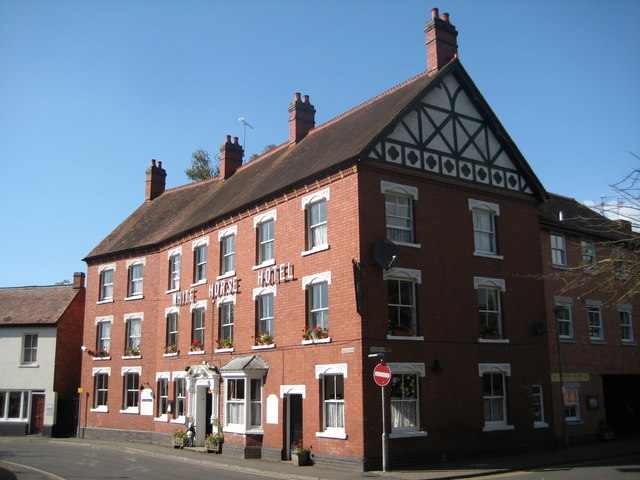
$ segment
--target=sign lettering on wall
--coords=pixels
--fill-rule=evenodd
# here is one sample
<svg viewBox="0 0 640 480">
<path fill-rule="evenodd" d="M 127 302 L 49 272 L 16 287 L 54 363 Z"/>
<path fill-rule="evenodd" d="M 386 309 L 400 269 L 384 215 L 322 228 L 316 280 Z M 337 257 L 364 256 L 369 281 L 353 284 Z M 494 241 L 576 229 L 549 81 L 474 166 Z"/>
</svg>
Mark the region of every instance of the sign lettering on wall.
<svg viewBox="0 0 640 480">
<path fill-rule="evenodd" d="M 214 299 L 218 297 L 235 294 L 238 292 L 238 287 L 239 279 L 236 277 L 235 277 L 219 281 L 209 285 L 209 297 Z"/>
<path fill-rule="evenodd" d="M 192 289 L 181 291 L 173 294 L 173 306 L 181 306 L 196 302 L 196 290 L 192 288 Z"/>
<path fill-rule="evenodd" d="M 257 280 L 258 286 L 269 286 L 294 280 L 294 266 L 289 262 L 278 265 L 276 265 L 262 269 L 258 271 Z"/>
</svg>

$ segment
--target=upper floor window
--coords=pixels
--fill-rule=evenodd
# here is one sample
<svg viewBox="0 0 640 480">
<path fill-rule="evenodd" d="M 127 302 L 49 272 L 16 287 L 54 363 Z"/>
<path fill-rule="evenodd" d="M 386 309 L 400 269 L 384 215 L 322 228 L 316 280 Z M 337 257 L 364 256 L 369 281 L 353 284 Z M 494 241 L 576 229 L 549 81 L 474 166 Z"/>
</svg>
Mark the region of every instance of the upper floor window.
<svg viewBox="0 0 640 480">
<path fill-rule="evenodd" d="M 552 261 L 553 265 L 562 266 L 567 266 L 566 244 L 564 235 L 555 233 L 552 233 L 550 237 L 551 245 L 551 249 Z"/>
<path fill-rule="evenodd" d="M 631 305 L 618 305 L 618 311 L 620 328 L 621 340 L 623 342 L 634 342 L 634 337 L 632 321 L 632 310 Z"/>
<path fill-rule="evenodd" d="M 386 235 L 388 239 L 396 243 L 405 244 L 415 244 L 414 221 L 414 201 L 418 199 L 418 188 L 382 181 L 381 184 L 381 191 L 385 196 L 386 228 Z"/>
<path fill-rule="evenodd" d="M 99 301 L 109 301 L 113 299 L 114 277 L 115 265 L 108 265 L 99 268 L 99 280 L 100 284 L 99 297 Z"/>
<path fill-rule="evenodd" d="M 572 316 L 572 302 L 571 298 L 555 297 L 555 306 L 554 311 L 557 324 L 557 331 L 559 338 L 570 339 L 574 338 Z"/>
<path fill-rule="evenodd" d="M 307 326 L 312 330 L 317 328 L 325 330 L 329 328 L 328 322 L 329 318 L 328 291 L 328 286 L 331 282 L 331 272 L 325 272 L 320 274 L 303 277 L 302 288 L 306 290 L 307 294 Z"/>
<path fill-rule="evenodd" d="M 177 353 L 178 337 L 178 324 L 179 312 L 173 308 L 169 308 L 166 314 L 166 337 L 165 354 Z"/>
<path fill-rule="evenodd" d="M 168 258 L 168 290 L 172 291 L 180 289 L 180 280 L 181 258 L 181 248 L 169 251 Z"/>
<path fill-rule="evenodd" d="M 194 284 L 206 283 L 207 250 L 208 249 L 209 237 L 207 236 L 192 243 L 192 247 L 194 254 L 194 276 L 193 278 Z"/>
<path fill-rule="evenodd" d="M 599 341 L 604 339 L 603 332 L 601 305 L 600 301 L 593 301 L 587 300 L 587 311 L 589 332 L 589 336 L 590 340 L 595 340 Z"/>
<path fill-rule="evenodd" d="M 478 294 L 478 309 L 480 334 L 482 338 L 489 339 L 503 338 L 503 321 L 501 303 L 501 295 L 505 290 L 505 283 L 503 279 L 498 279 L 479 277 L 474 277 L 474 286 Z"/>
<path fill-rule="evenodd" d="M 257 319 L 256 323 L 257 335 L 264 334 L 274 337 L 274 293 L 267 293 L 255 297 L 256 303 L 256 313 Z"/>
<path fill-rule="evenodd" d="M 193 351 L 199 351 L 204 349 L 205 345 L 205 312 L 206 302 L 203 303 L 199 302 L 193 306 L 192 311 L 191 345 L 190 350 Z"/>
<path fill-rule="evenodd" d="M 257 265 L 266 265 L 274 263 L 274 234 L 276 215 L 276 211 L 274 210 L 254 218 L 254 226 L 257 232 Z"/>
<path fill-rule="evenodd" d="M 111 329 L 112 323 L 112 315 L 107 317 L 100 317 L 96 318 L 96 357 L 104 357 L 109 356 L 110 350 Z"/>
<path fill-rule="evenodd" d="M 480 364 L 479 369 L 482 380 L 482 386 L 484 409 L 484 431 L 500 429 L 512 429 L 513 427 L 508 425 L 507 420 L 507 400 L 506 377 L 510 375 L 510 365 L 506 364 Z"/>
<path fill-rule="evenodd" d="M 306 222 L 306 245 L 307 249 L 303 254 L 311 253 L 328 248 L 327 223 L 327 202 L 329 198 L 329 188 L 324 190 L 317 192 L 302 199 L 302 207 L 305 212 Z"/>
<path fill-rule="evenodd" d="M 128 297 L 138 297 L 142 296 L 143 292 L 143 283 L 144 267 L 145 263 L 144 259 L 140 260 L 134 260 L 127 262 L 128 280 Z"/>
<path fill-rule="evenodd" d="M 224 348 L 231 347 L 233 342 L 234 326 L 234 301 L 225 301 L 220 304 L 219 311 L 220 334 L 218 346 Z"/>
<path fill-rule="evenodd" d="M 475 254 L 481 255 L 497 256 L 498 250 L 496 228 L 496 219 L 499 214 L 499 205 L 493 203 L 469 199 L 469 208 L 472 212 L 473 222 Z"/>
<path fill-rule="evenodd" d="M 218 237 L 220 244 L 220 276 L 229 276 L 235 274 L 235 244 L 237 232 L 237 226 L 234 226 L 219 232 Z"/>
<path fill-rule="evenodd" d="M 595 246 L 592 241 L 582 240 L 581 242 L 582 256 L 583 264 L 587 266 L 596 264 L 596 255 Z"/>
<path fill-rule="evenodd" d="M 140 356 L 141 339 L 142 313 L 137 314 L 134 314 L 125 316 L 126 330 L 125 356 Z"/>
<path fill-rule="evenodd" d="M 21 364 L 26 365 L 31 365 L 36 364 L 37 360 L 38 340 L 38 334 L 25 334 L 23 337 L 23 344 L 22 353 Z"/>
<path fill-rule="evenodd" d="M 416 270 L 397 268 L 391 268 L 384 271 L 383 278 L 387 281 L 388 305 L 388 334 L 392 336 L 417 336 L 418 332 L 417 325 L 417 307 L 415 285 L 421 283 L 421 272 Z"/>
</svg>

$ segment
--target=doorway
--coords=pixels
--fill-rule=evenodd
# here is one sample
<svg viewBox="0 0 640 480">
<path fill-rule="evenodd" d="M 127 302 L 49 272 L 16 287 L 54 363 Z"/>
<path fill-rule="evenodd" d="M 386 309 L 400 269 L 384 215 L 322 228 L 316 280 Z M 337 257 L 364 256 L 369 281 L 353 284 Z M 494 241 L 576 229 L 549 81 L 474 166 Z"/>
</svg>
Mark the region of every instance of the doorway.
<svg viewBox="0 0 640 480">
<path fill-rule="evenodd" d="M 41 434 L 43 430 L 44 426 L 45 394 L 37 394 L 33 393 L 31 397 L 31 406 L 30 425 L 29 434 Z"/>
<path fill-rule="evenodd" d="M 300 442 L 303 438 L 303 407 L 302 403 L 303 395 L 299 394 L 286 394 L 287 410 L 286 437 L 287 443 L 285 446 L 285 453 L 286 459 L 290 459 L 291 447 L 292 442 Z"/>
<path fill-rule="evenodd" d="M 640 375 L 602 375 L 605 411 L 607 422 L 613 427 L 617 434 L 635 434 L 640 433 Z"/>
</svg>

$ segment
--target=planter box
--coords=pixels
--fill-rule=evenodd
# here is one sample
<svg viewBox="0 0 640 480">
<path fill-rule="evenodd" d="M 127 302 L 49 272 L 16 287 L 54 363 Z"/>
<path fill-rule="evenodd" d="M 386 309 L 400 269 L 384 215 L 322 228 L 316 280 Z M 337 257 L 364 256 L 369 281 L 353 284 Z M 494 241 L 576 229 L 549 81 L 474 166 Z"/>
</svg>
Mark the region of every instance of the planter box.
<svg viewBox="0 0 640 480">
<path fill-rule="evenodd" d="M 299 453 L 291 452 L 291 457 L 292 463 L 296 466 L 302 466 L 307 465 L 308 461 L 308 452 Z"/>
<path fill-rule="evenodd" d="M 176 448 L 184 448 L 188 443 L 188 438 L 184 438 L 172 437 L 172 443 L 175 449 Z"/>
<path fill-rule="evenodd" d="M 205 441 L 205 449 L 208 451 L 206 452 L 222 453 L 222 443 Z"/>
</svg>

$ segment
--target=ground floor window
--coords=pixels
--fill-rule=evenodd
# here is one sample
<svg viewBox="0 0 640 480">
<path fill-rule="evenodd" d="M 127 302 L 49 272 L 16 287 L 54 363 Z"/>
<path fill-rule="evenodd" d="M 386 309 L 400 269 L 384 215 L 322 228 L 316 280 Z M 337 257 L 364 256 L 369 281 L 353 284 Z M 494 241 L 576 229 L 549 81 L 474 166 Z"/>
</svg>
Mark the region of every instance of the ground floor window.
<svg viewBox="0 0 640 480">
<path fill-rule="evenodd" d="M 5 420 L 28 420 L 29 402 L 29 391 L 0 391 L 0 421 Z"/>
<path fill-rule="evenodd" d="M 508 424 L 507 407 L 507 383 L 506 379 L 511 373 L 511 369 L 509 364 L 479 364 L 479 372 L 482 383 L 482 393 L 484 413 L 484 431 L 512 429 L 515 428 Z"/>
<path fill-rule="evenodd" d="M 98 410 L 99 409 L 106 410 L 107 406 L 108 396 L 108 384 L 109 374 L 106 372 L 99 372 L 94 374 L 94 409 Z"/>
<path fill-rule="evenodd" d="M 242 377 L 228 378 L 224 378 L 225 397 L 224 411 L 225 413 L 224 424 L 226 431 L 234 431 L 239 433 L 243 433 L 250 430 L 262 430 L 262 390 L 263 378 L 251 378 L 243 376 Z"/>
<path fill-rule="evenodd" d="M 549 425 L 545 422 L 544 407 L 543 391 L 541 385 L 532 385 L 532 402 L 534 425 L 537 428 L 546 427 Z"/>
<path fill-rule="evenodd" d="M 175 401 L 174 416 L 176 419 L 185 416 L 186 408 L 186 383 L 184 378 L 175 378 L 174 383 L 174 395 Z"/>
<path fill-rule="evenodd" d="M 137 368 L 123 369 L 122 375 L 123 379 L 123 408 L 122 413 L 138 413 L 139 409 L 140 376 L 140 367 Z"/>
<path fill-rule="evenodd" d="M 390 383 L 391 407 L 391 422 L 393 431 L 404 431 L 417 430 L 419 425 L 418 420 L 418 376 L 415 374 L 392 374 Z"/>
<path fill-rule="evenodd" d="M 580 391 L 578 384 L 565 384 L 563 388 L 563 397 L 565 417 L 565 421 L 569 422 L 580 421 L 580 405 L 579 401 Z"/>
<path fill-rule="evenodd" d="M 157 390 L 158 406 L 157 417 L 166 417 L 168 410 L 168 404 L 169 400 L 168 395 L 168 378 L 160 377 L 157 381 Z"/>
<path fill-rule="evenodd" d="M 324 430 L 335 429 L 340 429 L 344 430 L 344 379 L 343 375 L 325 375 L 322 380 L 323 392 Z"/>
</svg>

